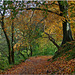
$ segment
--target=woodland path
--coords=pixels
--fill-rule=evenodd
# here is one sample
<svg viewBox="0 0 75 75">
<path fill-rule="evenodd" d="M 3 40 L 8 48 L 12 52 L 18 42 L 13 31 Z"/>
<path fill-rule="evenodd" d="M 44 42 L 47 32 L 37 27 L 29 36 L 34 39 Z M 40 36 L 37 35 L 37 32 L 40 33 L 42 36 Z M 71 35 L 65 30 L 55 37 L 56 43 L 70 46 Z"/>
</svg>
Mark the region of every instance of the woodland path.
<svg viewBox="0 0 75 75">
<path fill-rule="evenodd" d="M 51 62 L 47 60 L 53 57 L 51 56 L 38 56 L 34 57 L 31 57 L 24 62 L 20 63 L 22 64 L 16 65 L 12 68 L 10 69 L 5 73 L 3 74 L 21 74 L 19 75 L 26 74 L 43 74 L 41 73 L 46 74 L 47 72 L 47 67 L 48 67 L 50 63 Z"/>
<path fill-rule="evenodd" d="M 0 75 L 4 75 L 2 74 L 7 75 L 7 74 L 10 75 L 26 75 L 30 74 L 31 75 L 36 74 L 34 75 L 39 74 L 43 74 L 41 75 L 45 74 L 49 75 L 52 74 L 61 75 L 62 73 L 62 75 L 66 74 L 67 75 L 72 75 L 71 74 L 74 70 L 75 72 L 75 59 L 71 59 L 70 61 L 63 60 L 65 59 L 65 56 L 63 57 L 58 58 L 57 61 L 52 62 L 52 56 L 38 56 L 34 57 L 31 57 L 24 62 L 23 62 L 18 65 L 16 65 L 10 69 L 7 69 L 9 70 L 4 73 L 1 73 Z M 72 74 L 73 75 L 75 75 L 75 73 Z"/>
</svg>

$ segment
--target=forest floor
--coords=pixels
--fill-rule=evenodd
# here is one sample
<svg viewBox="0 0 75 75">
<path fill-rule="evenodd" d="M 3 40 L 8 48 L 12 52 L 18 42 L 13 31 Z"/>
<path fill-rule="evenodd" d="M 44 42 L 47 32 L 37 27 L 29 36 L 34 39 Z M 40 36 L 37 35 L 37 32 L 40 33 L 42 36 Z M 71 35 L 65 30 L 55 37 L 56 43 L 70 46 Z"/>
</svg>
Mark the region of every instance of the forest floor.
<svg viewBox="0 0 75 75">
<path fill-rule="evenodd" d="M 19 75 L 26 74 L 50 74 L 48 75 L 53 74 L 68 74 L 72 73 L 75 69 L 75 59 L 69 60 L 71 61 L 66 61 L 58 59 L 57 61 L 52 62 L 52 56 L 37 56 L 35 57 L 31 57 L 24 62 L 23 62 L 18 65 L 16 65 L 10 69 L 9 69 L 4 73 L 0 73 L 3 74 L 21 74 Z"/>
</svg>

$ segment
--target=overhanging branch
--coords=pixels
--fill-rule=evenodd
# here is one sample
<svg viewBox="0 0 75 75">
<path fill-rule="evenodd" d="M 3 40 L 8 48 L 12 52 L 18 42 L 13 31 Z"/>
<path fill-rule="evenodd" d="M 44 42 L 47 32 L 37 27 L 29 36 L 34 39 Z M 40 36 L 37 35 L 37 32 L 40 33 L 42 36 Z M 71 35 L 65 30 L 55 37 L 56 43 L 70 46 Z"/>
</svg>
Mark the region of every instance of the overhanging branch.
<svg viewBox="0 0 75 75">
<path fill-rule="evenodd" d="M 30 10 L 31 9 L 36 10 L 47 11 L 51 13 L 53 13 L 59 16 L 62 16 L 56 12 L 54 12 L 50 10 L 38 8 L 26 8 L 26 10 Z"/>
</svg>

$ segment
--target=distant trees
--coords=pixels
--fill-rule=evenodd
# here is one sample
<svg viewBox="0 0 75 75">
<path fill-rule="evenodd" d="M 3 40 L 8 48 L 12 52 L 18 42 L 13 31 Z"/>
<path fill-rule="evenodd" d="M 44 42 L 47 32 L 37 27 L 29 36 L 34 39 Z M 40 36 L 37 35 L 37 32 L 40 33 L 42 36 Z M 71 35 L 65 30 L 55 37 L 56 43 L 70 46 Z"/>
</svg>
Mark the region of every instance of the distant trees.
<svg viewBox="0 0 75 75">
<path fill-rule="evenodd" d="M 15 47 L 15 50 L 17 48 L 19 49 L 20 45 L 22 49 L 22 47 L 25 47 L 23 49 L 28 51 L 29 50 L 30 51 L 30 56 L 32 56 L 32 53 L 33 53 L 34 44 L 36 44 L 36 40 L 41 36 L 41 33 L 43 33 L 43 24 L 39 22 L 37 23 L 36 20 L 38 20 L 40 18 L 40 16 L 38 18 L 36 18 L 37 17 L 37 15 L 35 15 L 35 17 L 34 17 L 34 14 L 36 14 L 35 11 L 33 15 L 32 11 L 29 10 L 29 11 L 26 11 L 22 13 L 21 15 L 19 15 L 19 17 L 17 17 L 16 21 L 18 21 L 18 22 L 16 22 L 15 27 L 17 29 L 19 30 L 19 34 L 18 35 L 19 35 L 19 37 L 21 37 L 21 39 L 19 39 L 19 42 L 16 43 L 14 47 Z M 16 38 L 18 37 L 15 34 Z M 33 20 L 32 18 L 34 18 Z M 29 12 L 27 13 L 27 12 Z M 35 20 L 35 19 L 37 19 Z M 16 46 L 16 45 L 18 45 Z M 26 17 L 25 17 L 26 16 Z M 33 17 L 32 16 L 33 16 Z M 16 34 L 17 34 L 17 33 Z M 19 46 L 19 47 L 18 47 Z M 28 56 L 29 56 L 29 55 Z"/>
</svg>

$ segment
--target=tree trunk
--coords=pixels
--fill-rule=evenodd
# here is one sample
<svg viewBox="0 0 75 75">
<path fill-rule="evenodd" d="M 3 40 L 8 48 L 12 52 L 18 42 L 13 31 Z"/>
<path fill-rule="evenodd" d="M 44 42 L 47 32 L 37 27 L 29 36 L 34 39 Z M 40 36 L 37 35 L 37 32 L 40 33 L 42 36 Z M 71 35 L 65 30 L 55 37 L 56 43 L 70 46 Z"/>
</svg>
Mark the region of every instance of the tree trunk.
<svg viewBox="0 0 75 75">
<path fill-rule="evenodd" d="M 1 23 L 2 29 L 6 38 L 7 43 L 9 51 L 9 58 L 8 56 L 9 64 L 13 63 L 12 62 L 11 57 L 11 48 L 10 41 L 6 33 L 6 31 L 4 27 L 4 14 L 2 15 L 2 19 Z"/>
<path fill-rule="evenodd" d="M 32 47 L 30 45 L 31 56 L 32 56 Z"/>
<path fill-rule="evenodd" d="M 67 42 L 73 41 L 71 29 L 69 22 L 66 20 L 67 21 L 63 22 L 63 39 L 62 44 L 65 44 Z"/>
<path fill-rule="evenodd" d="M 58 1 L 60 10 L 62 12 L 59 14 L 65 17 L 65 21 L 62 22 L 63 26 L 63 40 L 61 45 L 66 43 L 67 42 L 73 41 L 71 29 L 69 21 L 70 20 L 66 20 L 67 17 L 68 19 L 68 2 L 66 1 Z"/>
<path fill-rule="evenodd" d="M 27 47 L 26 48 L 28 58 L 29 56 L 29 55 Z"/>
<path fill-rule="evenodd" d="M 13 49 L 14 41 L 14 23 L 12 21 L 12 62 L 14 65 L 14 47 Z"/>
</svg>

